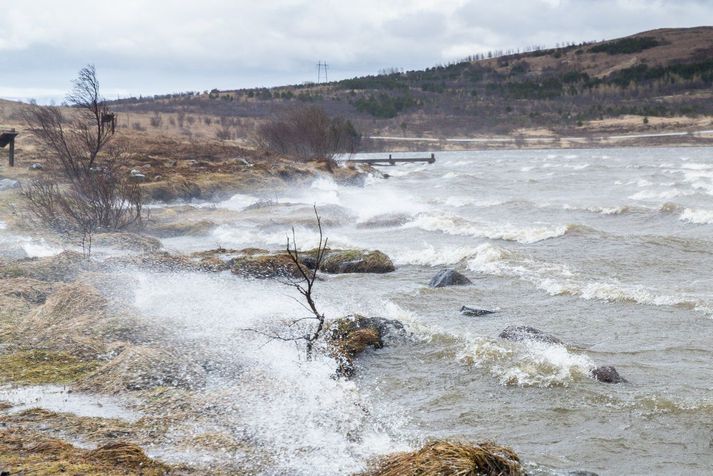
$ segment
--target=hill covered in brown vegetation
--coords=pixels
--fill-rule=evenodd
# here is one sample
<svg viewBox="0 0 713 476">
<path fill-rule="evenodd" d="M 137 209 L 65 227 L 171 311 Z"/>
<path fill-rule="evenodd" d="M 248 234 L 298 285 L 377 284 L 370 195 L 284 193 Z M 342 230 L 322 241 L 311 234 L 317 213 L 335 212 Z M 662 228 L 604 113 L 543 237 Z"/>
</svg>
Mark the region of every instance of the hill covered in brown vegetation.
<svg viewBox="0 0 713 476">
<path fill-rule="evenodd" d="M 321 105 L 328 113 L 350 119 L 365 136 L 467 137 L 498 134 L 557 135 L 668 131 L 707 128 L 713 113 L 713 26 L 681 29 L 659 29 L 609 41 L 566 45 L 551 49 L 529 48 L 527 52 L 491 52 L 419 71 L 399 71 L 320 84 L 306 84 L 281 87 L 184 93 L 144 98 L 130 98 L 114 102 L 113 107 L 124 113 L 119 125 L 140 130 L 158 130 L 190 136 L 207 135 L 223 140 L 248 139 L 258 124 L 279 111 L 305 103 Z"/>
</svg>

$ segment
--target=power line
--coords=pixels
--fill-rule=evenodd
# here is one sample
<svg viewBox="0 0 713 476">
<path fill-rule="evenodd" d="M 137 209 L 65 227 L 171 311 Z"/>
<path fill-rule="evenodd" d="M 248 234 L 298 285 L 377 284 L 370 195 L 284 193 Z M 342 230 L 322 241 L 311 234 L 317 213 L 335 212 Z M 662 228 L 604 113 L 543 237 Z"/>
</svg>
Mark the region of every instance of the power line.
<svg viewBox="0 0 713 476">
<path fill-rule="evenodd" d="M 317 64 L 317 84 L 320 84 L 322 81 L 322 70 L 324 70 L 324 83 L 328 82 L 328 65 L 326 61 L 322 61 L 320 60 Z"/>
</svg>

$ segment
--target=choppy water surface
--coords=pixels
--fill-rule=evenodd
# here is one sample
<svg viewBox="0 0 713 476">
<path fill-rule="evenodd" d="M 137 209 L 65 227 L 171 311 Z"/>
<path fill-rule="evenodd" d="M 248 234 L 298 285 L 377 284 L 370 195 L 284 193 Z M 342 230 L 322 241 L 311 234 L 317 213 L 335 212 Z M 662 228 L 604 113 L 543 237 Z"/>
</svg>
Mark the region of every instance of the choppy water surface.
<svg viewBox="0 0 713 476">
<path fill-rule="evenodd" d="M 245 280 L 231 275 L 181 275 L 137 273 L 134 303 L 148 315 L 180 329 L 189 349 L 206 348 L 237 369 L 234 376 L 217 378 L 204 390 L 208 399 L 217 395 L 231 402 L 214 426 L 249 437 L 273 451 L 272 474 L 345 474 L 362 469 L 371 456 L 418 446 L 426 438 L 492 439 L 515 448 L 535 473 L 562 474 L 580 468 L 604 474 L 704 474 L 713 466 L 713 270 L 713 148 L 550 151 L 441 152 L 435 165 L 402 165 L 385 169 L 390 179 L 370 178 L 364 187 L 337 186 L 329 177 L 316 180 L 311 187 L 267 196 L 238 195 L 222 203 L 195 206 L 231 212 L 208 237 L 165 239 L 166 248 L 185 251 L 216 246 L 284 248 L 286 232 L 294 224 L 299 246 L 310 248 L 316 244 L 312 205 L 318 205 L 331 246 L 380 249 L 393 258 L 398 271 L 386 275 L 330 275 L 318 284 L 317 303 L 330 318 L 356 313 L 402 320 L 412 337 L 365 356 L 353 381 L 333 380 L 334 362 L 325 356 L 314 362 L 301 362 L 293 344 L 263 339 L 240 329 L 268 327 L 304 314 L 287 287 L 272 281 Z M 496 335 L 508 325 L 531 325 L 560 337 L 568 346 L 502 341 Z M 474 281 L 471 287 L 427 289 L 428 279 L 443 267 L 456 267 Z M 591 379 L 590 372 L 596 365 L 614 365 L 630 383 L 611 386 Z M 474 318 L 458 314 L 462 304 L 497 310 L 495 314 Z M 249 207 L 268 198 L 272 206 Z"/>
</svg>

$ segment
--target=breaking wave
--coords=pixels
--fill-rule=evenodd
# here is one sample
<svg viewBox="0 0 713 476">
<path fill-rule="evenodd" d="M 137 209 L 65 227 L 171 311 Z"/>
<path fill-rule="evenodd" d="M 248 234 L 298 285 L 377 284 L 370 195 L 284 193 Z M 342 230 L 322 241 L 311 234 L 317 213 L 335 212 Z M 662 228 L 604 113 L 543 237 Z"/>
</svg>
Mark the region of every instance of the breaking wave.
<svg viewBox="0 0 713 476">
<path fill-rule="evenodd" d="M 469 236 L 519 242 L 525 244 L 530 244 L 552 238 L 560 237 L 566 234 L 568 230 L 568 225 L 546 225 L 531 227 L 520 227 L 510 224 L 495 225 L 491 224 L 478 224 L 454 215 L 442 215 L 420 214 L 412 221 L 404 225 L 403 228 L 417 228 L 427 231 L 440 232 L 453 235 Z"/>
</svg>

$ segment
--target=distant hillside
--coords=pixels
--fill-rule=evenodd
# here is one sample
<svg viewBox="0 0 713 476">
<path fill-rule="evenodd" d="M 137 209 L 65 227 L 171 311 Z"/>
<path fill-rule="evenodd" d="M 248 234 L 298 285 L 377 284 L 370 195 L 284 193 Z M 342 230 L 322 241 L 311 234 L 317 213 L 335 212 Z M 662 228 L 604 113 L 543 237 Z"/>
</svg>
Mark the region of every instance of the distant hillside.
<svg viewBox="0 0 713 476">
<path fill-rule="evenodd" d="M 367 134 L 384 134 L 426 137 L 463 136 L 478 134 L 504 134 L 527 129 L 544 128 L 551 132 L 565 134 L 595 124 L 606 128 L 607 120 L 641 115 L 640 130 L 654 123 L 653 118 L 713 116 L 713 26 L 682 29 L 662 29 L 649 31 L 619 39 L 504 55 L 490 54 L 423 70 L 368 76 L 317 85 L 296 85 L 264 89 L 246 89 L 125 99 L 114 103 L 115 108 L 128 113 L 153 114 L 154 122 L 162 122 L 161 115 L 167 114 L 179 129 L 190 130 L 187 117 L 204 124 L 208 115 L 217 135 L 227 139 L 244 137 L 260 119 L 299 102 L 320 104 L 330 113 L 349 117 Z M 611 131 L 617 131 L 617 125 L 612 122 Z"/>
</svg>

